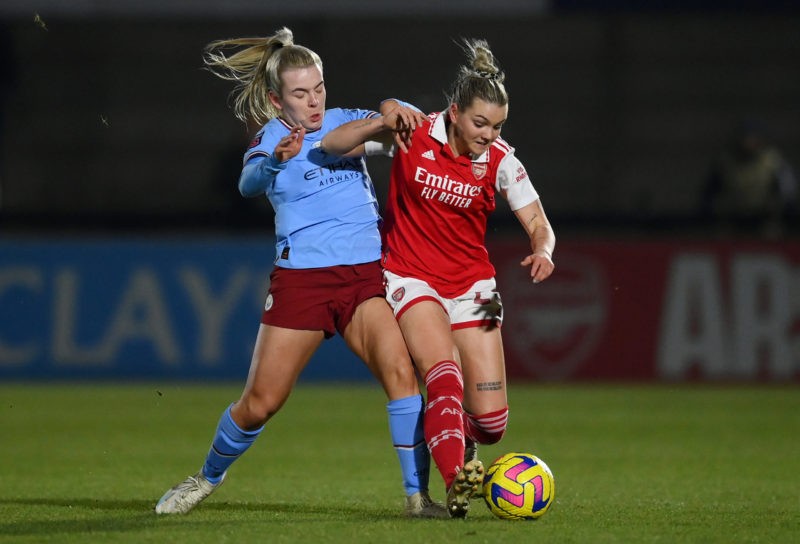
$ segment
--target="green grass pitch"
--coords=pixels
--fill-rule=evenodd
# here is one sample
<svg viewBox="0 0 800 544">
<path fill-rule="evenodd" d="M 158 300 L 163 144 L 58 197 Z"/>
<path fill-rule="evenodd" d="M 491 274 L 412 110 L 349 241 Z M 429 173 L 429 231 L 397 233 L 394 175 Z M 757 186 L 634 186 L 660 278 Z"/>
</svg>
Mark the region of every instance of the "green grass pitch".
<svg viewBox="0 0 800 544">
<path fill-rule="evenodd" d="M 402 517 L 402 490 L 397 462 L 390 443 L 383 392 L 372 385 L 301 385 L 247 454 L 230 471 L 228 481 L 198 509 L 186 516 L 157 517 L 151 510 L 163 491 L 199 468 L 222 409 L 238 396 L 240 385 L 138 384 L 4 384 L 0 385 L 0 542 L 193 542 L 229 542 L 514 543 L 797 542 L 800 537 L 800 392 L 796 387 L 732 386 L 518 385 L 510 390 L 511 417 L 508 432 L 501 444 L 479 449 L 485 463 L 508 451 L 528 451 L 541 456 L 555 473 L 556 501 L 546 515 L 536 522 L 511 522 L 495 519 L 479 498 L 466 520 L 408 520 Z M 433 498 L 443 499 L 442 480 L 434 468 L 430 481 Z"/>
</svg>

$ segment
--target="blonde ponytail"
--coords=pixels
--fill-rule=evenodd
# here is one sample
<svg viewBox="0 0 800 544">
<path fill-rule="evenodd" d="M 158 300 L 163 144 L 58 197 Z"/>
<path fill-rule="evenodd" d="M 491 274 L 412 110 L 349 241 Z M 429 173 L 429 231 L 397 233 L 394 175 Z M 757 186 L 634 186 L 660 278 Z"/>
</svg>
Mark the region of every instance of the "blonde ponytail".
<svg viewBox="0 0 800 544">
<path fill-rule="evenodd" d="M 281 96 L 281 73 L 289 68 L 299 68 L 317 65 L 322 72 L 322 61 L 316 53 L 306 47 L 294 44 L 292 31 L 285 27 L 269 37 L 238 38 L 213 41 L 206 46 L 203 57 L 205 67 L 216 76 L 237 83 L 231 94 L 234 112 L 237 118 L 246 123 L 249 119 L 260 124 L 280 115 L 269 99 L 269 90 Z M 236 49 L 233 54 L 225 54 L 228 49 Z"/>
</svg>

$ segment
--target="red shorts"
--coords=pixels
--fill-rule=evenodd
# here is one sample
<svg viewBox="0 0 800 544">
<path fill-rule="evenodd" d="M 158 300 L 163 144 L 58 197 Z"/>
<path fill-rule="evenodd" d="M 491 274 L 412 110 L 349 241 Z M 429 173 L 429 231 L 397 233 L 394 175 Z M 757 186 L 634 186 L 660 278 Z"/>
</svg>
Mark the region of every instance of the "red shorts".
<svg viewBox="0 0 800 544">
<path fill-rule="evenodd" d="M 270 286 L 261 320 L 263 324 L 298 330 L 322 330 L 329 339 L 338 331 L 341 335 L 350 322 L 357 307 L 367 299 L 375 297 L 384 297 L 385 293 L 380 262 L 376 261 L 370 263 L 309 269 L 291 269 L 275 266 L 270 276 Z"/>
</svg>

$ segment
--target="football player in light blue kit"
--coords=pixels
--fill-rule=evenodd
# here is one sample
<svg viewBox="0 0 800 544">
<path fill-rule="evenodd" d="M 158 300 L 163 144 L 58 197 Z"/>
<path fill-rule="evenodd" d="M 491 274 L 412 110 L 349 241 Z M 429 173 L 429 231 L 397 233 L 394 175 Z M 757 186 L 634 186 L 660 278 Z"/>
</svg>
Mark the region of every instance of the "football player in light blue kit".
<svg viewBox="0 0 800 544">
<path fill-rule="evenodd" d="M 310 133 L 301 126 L 293 127 L 286 121 L 280 118 L 273 119 L 257 134 L 244 158 L 245 164 L 239 185 L 242 194 L 250 197 L 266 194 L 276 212 L 275 222 L 276 238 L 276 266 L 292 269 L 304 269 L 373 262 L 380 259 L 380 235 L 376 226 L 379 220 L 377 199 L 363 160 L 359 157 L 348 158 L 325 154 L 318 146 L 323 135 L 333 128 L 350 121 L 377 116 L 375 111 L 334 108 L 323 113 L 321 129 Z M 294 139 L 300 144 L 300 152 L 291 160 L 279 163 L 272 152 L 287 138 Z"/>
<path fill-rule="evenodd" d="M 204 62 L 216 75 L 236 82 L 235 111 L 240 120 L 268 121 L 256 135 L 246 153 L 238 187 L 244 196 L 267 195 L 275 211 L 276 259 L 256 341 L 249 374 L 242 396 L 223 412 L 202 469 L 166 492 L 154 508 L 158 514 L 187 513 L 220 486 L 230 465 L 249 448 L 269 420 L 287 400 L 297 378 L 321 343 L 337 332 L 378 378 L 388 397 L 389 426 L 402 471 L 406 494 L 405 513 L 412 517 L 448 517 L 442 505 L 432 501 L 428 493 L 429 457 L 422 429 L 423 404 L 411 359 L 391 310 L 385 300 L 380 259 L 381 244 L 377 200 L 361 154 L 350 158 L 325 155 L 317 145 L 325 133 L 346 122 L 380 115 L 370 110 L 325 109 L 326 94 L 319 55 L 294 43 L 291 31 L 285 28 L 268 38 L 246 38 L 214 42 L 208 47 Z M 420 113 L 401 105 L 386 116 L 391 126 L 414 126 L 423 120 Z M 235 46 L 239 51 L 228 56 L 222 51 Z"/>
</svg>

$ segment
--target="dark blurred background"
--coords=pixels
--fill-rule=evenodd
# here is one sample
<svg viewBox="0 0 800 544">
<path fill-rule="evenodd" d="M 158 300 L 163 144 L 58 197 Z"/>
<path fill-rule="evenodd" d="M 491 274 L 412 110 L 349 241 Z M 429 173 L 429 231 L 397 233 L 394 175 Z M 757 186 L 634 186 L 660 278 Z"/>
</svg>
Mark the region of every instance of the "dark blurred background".
<svg viewBox="0 0 800 544">
<path fill-rule="evenodd" d="M 128 0 L 109 3 L 5 0 L 0 8 L 0 101 L 2 112 L 0 215 L 3 229 L 212 228 L 270 228 L 266 202 L 245 202 L 235 190 L 241 156 L 248 139 L 247 128 L 233 117 L 226 98 L 232 86 L 201 70 L 203 45 L 217 38 L 270 34 L 283 24 L 294 30 L 296 41 L 317 50 L 324 59 L 329 106 L 376 107 L 381 98 L 397 96 L 431 111 L 445 107 L 444 94 L 464 56 L 454 42 L 461 37 L 486 37 L 503 65 L 511 98 L 510 117 L 503 134 L 529 169 L 552 220 L 562 229 L 595 230 L 695 231 L 714 225 L 703 201 L 711 166 L 742 122 L 756 121 L 790 164 L 800 164 L 800 9 L 794 1 L 635 1 L 525 0 L 410 2 L 296 0 L 292 3 Z M 371 168 L 377 185 L 385 184 L 386 161 L 375 160 Z"/>
<path fill-rule="evenodd" d="M 246 367 L 270 259 L 272 214 L 266 199 L 244 200 L 236 190 L 242 155 L 253 131 L 234 118 L 228 96 L 233 87 L 202 69 L 202 48 L 215 39 L 271 34 L 283 25 L 293 29 L 296 41 L 317 51 L 324 60 L 329 106 L 376 108 L 385 97 L 398 97 L 429 111 L 445 108 L 445 93 L 464 57 L 456 42 L 463 37 L 487 38 L 507 75 L 511 115 L 502 132 L 529 171 L 558 235 L 557 274 L 535 294 L 518 285 L 518 254 L 526 244 L 512 214 L 502 206 L 491 222 L 491 248 L 507 293 L 511 374 L 544 378 L 797 379 L 800 371 L 800 238 L 796 169 L 800 162 L 800 3 L 775 0 L 590 1 L 586 0 L 294 0 L 290 2 L 239 0 L 118 0 L 113 2 L 2 0 L 0 12 L 0 369 L 9 376 L 118 375 L 137 373 L 142 360 L 153 361 L 152 373 L 191 377 L 238 359 Z M 254 301 L 238 319 L 248 327 L 211 344 L 208 322 L 194 330 L 186 319 L 214 294 L 239 294 L 252 289 Z M 385 197 L 389 160 L 374 158 L 369 167 L 381 197 Z M 264 249 L 258 260 L 225 270 L 218 256 L 231 251 L 228 263 Z M 254 239 L 257 244 L 236 249 L 230 241 Z M 130 237 L 147 239 L 145 245 L 126 244 Z M 175 235 L 191 237 L 190 244 L 175 243 Z M 104 246 L 86 246 L 100 237 Z"/>
</svg>

